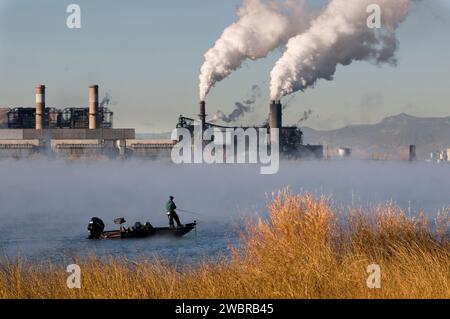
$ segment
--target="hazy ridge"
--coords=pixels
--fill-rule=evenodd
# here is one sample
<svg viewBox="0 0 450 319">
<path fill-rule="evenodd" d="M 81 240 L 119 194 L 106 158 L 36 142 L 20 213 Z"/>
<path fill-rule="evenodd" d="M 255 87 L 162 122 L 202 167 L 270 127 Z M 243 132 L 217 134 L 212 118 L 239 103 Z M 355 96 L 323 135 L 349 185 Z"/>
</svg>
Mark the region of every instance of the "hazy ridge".
<svg viewBox="0 0 450 319">
<path fill-rule="evenodd" d="M 329 145 L 331 147 L 351 147 L 356 155 L 367 156 L 383 153 L 393 158 L 407 154 L 408 145 L 413 144 L 417 146 L 417 152 L 420 157 L 428 157 L 430 152 L 450 147 L 450 117 L 434 118 L 428 118 L 416 117 L 403 113 L 395 116 L 388 117 L 376 124 L 358 125 L 351 125 L 339 129 L 328 131 L 320 131 L 305 127 L 303 127 L 305 143 Z"/>
</svg>

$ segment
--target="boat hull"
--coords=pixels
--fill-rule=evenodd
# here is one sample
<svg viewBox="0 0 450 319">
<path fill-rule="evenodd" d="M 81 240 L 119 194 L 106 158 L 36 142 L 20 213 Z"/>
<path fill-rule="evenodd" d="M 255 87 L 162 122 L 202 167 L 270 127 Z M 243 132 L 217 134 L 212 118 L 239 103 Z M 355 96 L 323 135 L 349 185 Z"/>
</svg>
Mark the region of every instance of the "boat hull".
<svg viewBox="0 0 450 319">
<path fill-rule="evenodd" d="M 101 238 L 104 239 L 134 239 L 138 238 L 159 237 L 163 236 L 168 237 L 181 237 L 185 235 L 191 231 L 196 228 L 196 222 L 192 223 L 186 224 L 182 227 L 171 228 L 167 227 L 158 227 L 146 229 L 132 230 L 127 230 L 123 231 L 119 230 L 111 231 L 106 231 L 102 233 Z"/>
</svg>

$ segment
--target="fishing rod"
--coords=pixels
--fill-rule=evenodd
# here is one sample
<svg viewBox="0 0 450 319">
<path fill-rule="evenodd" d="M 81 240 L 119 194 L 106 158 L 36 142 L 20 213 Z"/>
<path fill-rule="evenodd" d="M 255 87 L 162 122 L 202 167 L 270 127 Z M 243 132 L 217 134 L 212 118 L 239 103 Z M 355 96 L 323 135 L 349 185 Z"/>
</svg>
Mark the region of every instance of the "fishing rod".
<svg viewBox="0 0 450 319">
<path fill-rule="evenodd" d="M 190 214 L 194 215 L 203 216 L 205 215 L 197 212 L 189 211 L 190 210 L 176 209 L 179 211 Z"/>
</svg>

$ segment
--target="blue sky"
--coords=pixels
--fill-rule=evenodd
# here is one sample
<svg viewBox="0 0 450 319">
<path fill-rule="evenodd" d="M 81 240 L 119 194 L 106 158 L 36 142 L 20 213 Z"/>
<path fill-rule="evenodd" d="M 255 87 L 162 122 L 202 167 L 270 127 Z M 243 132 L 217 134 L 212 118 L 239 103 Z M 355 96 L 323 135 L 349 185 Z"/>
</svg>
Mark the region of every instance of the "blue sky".
<svg viewBox="0 0 450 319">
<path fill-rule="evenodd" d="M 141 132 L 167 131 L 175 126 L 178 115 L 195 116 L 198 112 L 198 75 L 204 53 L 222 33 L 223 29 L 236 19 L 235 12 L 241 0 L 169 0 L 161 1 L 135 0 L 131 1 L 111 0 L 0 0 L 0 107 L 34 106 L 33 85 L 40 83 L 47 85 L 47 106 L 87 106 L 89 84 L 98 83 L 102 94 L 109 92 L 114 102 L 115 127 L 134 127 Z M 404 112 L 419 116 L 450 116 L 450 110 L 450 0 L 428 0 L 414 6 L 410 15 L 399 31 L 400 49 L 398 53 L 399 67 L 378 67 L 362 62 L 339 68 L 333 82 L 320 81 L 314 90 L 296 94 L 285 114 L 284 122 L 295 123 L 308 108 L 314 112 L 305 125 L 320 129 L 332 129 L 355 123 L 374 123 L 387 116 Z M 276 51 L 266 59 L 255 62 L 246 62 L 243 68 L 213 88 L 207 102 L 207 112 L 212 115 L 218 109 L 228 112 L 232 110 L 234 102 L 246 99 L 253 84 L 261 85 L 263 94 L 253 112 L 242 120 L 242 124 L 257 124 L 263 121 L 268 110 L 268 86 L 270 70 L 282 52 Z M 80 5 L 82 12 L 82 28 L 77 31 L 66 28 L 66 7 L 72 3 Z"/>
</svg>

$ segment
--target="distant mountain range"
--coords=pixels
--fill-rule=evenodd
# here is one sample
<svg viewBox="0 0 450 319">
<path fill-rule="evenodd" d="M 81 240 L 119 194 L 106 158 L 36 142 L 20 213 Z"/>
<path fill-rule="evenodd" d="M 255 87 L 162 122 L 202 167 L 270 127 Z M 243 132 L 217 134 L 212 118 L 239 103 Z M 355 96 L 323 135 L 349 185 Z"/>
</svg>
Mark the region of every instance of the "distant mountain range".
<svg viewBox="0 0 450 319">
<path fill-rule="evenodd" d="M 436 118 L 423 118 L 411 116 L 403 113 L 398 115 L 386 118 L 379 123 L 371 125 L 352 125 L 335 130 L 327 131 L 320 131 L 305 127 L 303 129 L 305 143 L 314 144 L 322 144 L 334 150 L 340 147 L 349 147 L 353 149 L 354 155 L 358 157 L 393 158 L 406 157 L 408 153 L 408 146 L 412 144 L 417 145 L 417 153 L 420 158 L 428 158 L 430 153 L 438 150 L 450 148 L 450 117 Z"/>
</svg>

